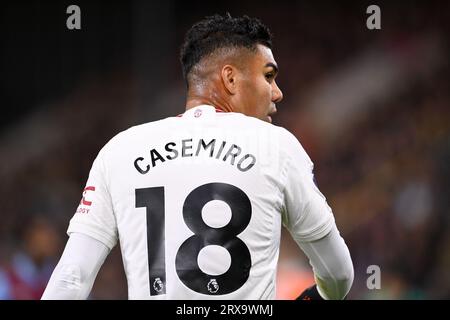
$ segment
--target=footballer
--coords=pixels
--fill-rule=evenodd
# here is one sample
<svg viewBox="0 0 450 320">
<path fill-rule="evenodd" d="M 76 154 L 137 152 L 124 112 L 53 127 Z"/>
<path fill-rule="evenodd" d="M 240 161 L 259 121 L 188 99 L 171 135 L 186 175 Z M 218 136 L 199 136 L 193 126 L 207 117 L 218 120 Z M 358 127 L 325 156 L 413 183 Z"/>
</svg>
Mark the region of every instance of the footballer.
<svg viewBox="0 0 450 320">
<path fill-rule="evenodd" d="M 295 241 L 308 257 L 317 283 L 300 295 L 299 299 L 344 299 L 353 283 L 353 266 L 348 247 L 338 231 L 332 211 L 313 179 L 313 163 L 295 136 L 285 129 L 270 123 L 283 96 L 276 80 L 279 69 L 272 52 L 272 37 L 269 29 L 256 18 L 231 16 L 227 14 L 210 16 L 196 23 L 187 33 L 181 51 L 181 62 L 187 85 L 187 97 L 184 113 L 130 128 L 113 137 L 99 152 L 92 166 L 80 204 L 68 227 L 68 242 L 41 299 L 87 299 L 97 274 L 110 250 L 119 242 L 127 281 L 129 299 L 275 299 L 276 276 L 282 225 L 287 228 Z"/>
</svg>

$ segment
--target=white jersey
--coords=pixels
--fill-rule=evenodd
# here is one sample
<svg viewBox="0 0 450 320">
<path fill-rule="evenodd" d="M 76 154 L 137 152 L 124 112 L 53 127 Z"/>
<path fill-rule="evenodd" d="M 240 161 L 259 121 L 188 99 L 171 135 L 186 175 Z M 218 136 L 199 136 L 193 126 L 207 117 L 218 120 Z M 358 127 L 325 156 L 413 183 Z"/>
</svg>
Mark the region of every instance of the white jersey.
<svg viewBox="0 0 450 320">
<path fill-rule="evenodd" d="M 68 233 L 78 232 L 91 236 L 113 249 L 119 239 L 128 286 L 129 299 L 275 299 L 276 275 L 282 222 L 297 242 L 317 240 L 326 235 L 334 224 L 334 217 L 324 197 L 313 182 L 312 162 L 296 138 L 285 129 L 239 113 L 225 113 L 205 104 L 186 111 L 181 115 L 133 127 L 117 135 L 106 144 L 94 161 L 80 205 L 70 223 Z"/>
</svg>

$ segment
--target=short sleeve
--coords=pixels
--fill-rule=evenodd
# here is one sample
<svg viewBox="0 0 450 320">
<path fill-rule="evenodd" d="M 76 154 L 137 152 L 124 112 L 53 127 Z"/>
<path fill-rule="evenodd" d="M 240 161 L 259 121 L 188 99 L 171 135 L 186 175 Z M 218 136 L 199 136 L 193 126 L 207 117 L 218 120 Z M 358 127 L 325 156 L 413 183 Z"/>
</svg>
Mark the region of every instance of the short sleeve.
<svg viewBox="0 0 450 320">
<path fill-rule="evenodd" d="M 328 234 L 335 222 L 333 214 L 331 209 L 327 203 L 326 199 L 315 184 L 313 172 L 313 163 L 300 143 L 291 133 L 286 130 L 282 136 L 282 148 L 285 159 L 284 168 L 285 181 L 284 186 L 284 202 L 283 223 L 297 242 L 308 242 L 317 240 Z"/>
<path fill-rule="evenodd" d="M 112 205 L 111 197 L 108 188 L 106 180 L 106 175 L 104 163 L 104 149 L 102 149 L 94 161 L 85 187 L 83 191 L 82 198 L 76 211 L 70 222 L 67 232 L 69 235 L 75 232 L 85 234 L 103 243 L 111 249 L 117 244 L 117 227 Z"/>
</svg>

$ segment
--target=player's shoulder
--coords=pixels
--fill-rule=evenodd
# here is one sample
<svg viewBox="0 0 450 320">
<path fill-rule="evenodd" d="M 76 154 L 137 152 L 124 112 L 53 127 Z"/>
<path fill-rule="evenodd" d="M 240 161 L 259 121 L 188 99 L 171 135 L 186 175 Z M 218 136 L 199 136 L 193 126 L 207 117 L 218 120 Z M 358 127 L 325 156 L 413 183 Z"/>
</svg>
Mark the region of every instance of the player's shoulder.
<svg viewBox="0 0 450 320">
<path fill-rule="evenodd" d="M 168 123 L 174 120 L 174 116 L 166 118 L 141 124 L 130 127 L 120 132 L 115 135 L 106 143 L 102 149 L 105 152 L 115 150 L 117 150 L 117 148 L 133 144 L 134 140 L 147 136 L 153 132 L 158 131 L 162 129 L 167 129 Z"/>
<path fill-rule="evenodd" d="M 287 129 L 282 127 L 278 127 L 280 136 L 280 146 L 284 156 L 288 159 L 292 159 L 293 163 L 298 162 L 298 164 L 303 164 L 307 169 L 312 171 L 314 165 L 310 157 L 299 139 L 291 132 Z"/>
<path fill-rule="evenodd" d="M 303 147 L 297 137 L 287 129 L 281 126 L 276 125 L 259 119 L 254 117 L 249 116 L 239 113 L 233 113 L 234 117 L 227 117 L 230 123 L 225 124 L 228 126 L 233 126 L 233 130 L 239 130 L 239 128 L 243 128 L 246 130 L 255 130 L 255 132 L 262 130 L 269 132 L 269 133 L 277 136 L 278 142 L 283 149 L 289 150 L 293 150 L 297 149 L 303 152 L 305 152 Z"/>
<path fill-rule="evenodd" d="M 239 113 L 239 116 L 232 120 L 237 122 L 241 121 L 241 127 L 247 128 L 247 130 L 252 130 L 256 132 L 260 130 L 267 130 L 271 135 L 275 135 L 278 143 L 279 149 L 283 158 L 294 158 L 296 159 L 301 158 L 303 163 L 309 167 L 313 166 L 311 159 L 300 141 L 293 133 L 284 127 L 269 123 L 253 117 L 247 116 Z"/>
<path fill-rule="evenodd" d="M 223 119 L 228 119 L 232 124 L 239 125 L 247 129 L 261 129 L 269 131 L 275 133 L 280 134 L 284 134 L 284 131 L 288 131 L 282 127 L 276 125 L 259 119 L 254 117 L 245 115 L 241 113 L 226 113 Z M 234 116 L 226 116 L 229 114 Z"/>
</svg>

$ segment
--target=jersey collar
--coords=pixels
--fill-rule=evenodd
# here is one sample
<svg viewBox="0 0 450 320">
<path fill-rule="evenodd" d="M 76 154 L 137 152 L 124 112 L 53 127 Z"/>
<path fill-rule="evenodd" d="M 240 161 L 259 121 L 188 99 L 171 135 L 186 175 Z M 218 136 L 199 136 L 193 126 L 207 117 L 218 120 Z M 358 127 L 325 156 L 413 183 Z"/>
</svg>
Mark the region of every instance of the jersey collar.
<svg viewBox="0 0 450 320">
<path fill-rule="evenodd" d="M 222 113 L 226 111 L 224 111 L 213 106 L 211 105 L 203 104 L 192 108 L 186 111 L 182 114 L 180 114 L 176 117 L 191 117 L 196 118 L 200 117 L 205 114 L 206 115 L 218 112 Z"/>
</svg>

